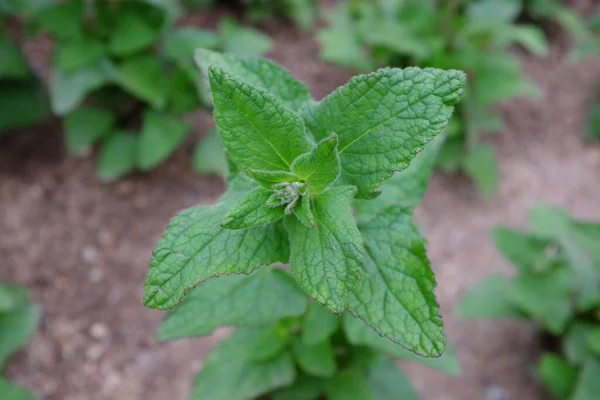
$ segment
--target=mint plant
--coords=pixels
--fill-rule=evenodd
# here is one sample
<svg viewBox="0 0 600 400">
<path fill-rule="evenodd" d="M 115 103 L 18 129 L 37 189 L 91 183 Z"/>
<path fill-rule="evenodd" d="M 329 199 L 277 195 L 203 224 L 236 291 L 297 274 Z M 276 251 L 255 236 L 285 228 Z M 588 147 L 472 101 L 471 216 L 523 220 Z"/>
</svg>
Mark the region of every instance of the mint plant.
<svg viewBox="0 0 600 400">
<path fill-rule="evenodd" d="M 37 306 L 30 303 L 28 291 L 23 287 L 0 282 L 0 370 L 2 369 L 7 359 L 13 354 L 24 346 L 35 331 L 39 318 L 39 310 Z M 13 384 L 7 380 L 0 376 L 0 392 L 3 400 L 34 400 L 35 396 L 25 389 Z"/>
<path fill-rule="evenodd" d="M 292 77 L 285 69 L 270 61 L 200 50 L 196 52 L 195 60 L 210 86 L 217 128 L 229 165 L 228 189 L 213 206 L 201 205 L 182 211 L 172 219 L 152 255 L 144 292 L 144 303 L 148 308 L 171 309 L 156 335 L 161 339 L 210 334 L 217 326 L 237 326 L 237 330 L 208 356 L 190 394 L 193 399 L 300 398 L 315 399 L 324 394 L 330 399 L 396 398 L 385 376 L 395 377 L 409 399 L 417 397 L 384 354 L 403 358 L 440 357 L 446 342 L 434 292 L 435 282 L 425 251 L 424 240 L 412 220 L 412 210 L 423 194 L 440 142 L 429 143 L 443 130 L 464 90 L 465 74 L 456 70 L 388 68 L 356 77 L 319 102 L 312 99 L 305 85 Z M 443 358 L 422 360 L 456 374 L 458 367 L 452 353 L 446 352 Z"/>
<path fill-rule="evenodd" d="M 492 147 L 481 140 L 482 133 L 492 133 L 502 130 L 502 119 L 492 106 L 498 103 L 519 95 L 535 94 L 535 88 L 521 73 L 518 59 L 508 51 L 511 45 L 517 44 L 538 55 L 546 55 L 547 47 L 543 33 L 537 26 L 514 23 L 521 10 L 517 2 L 508 0 L 456 1 L 445 2 L 421 0 L 391 1 L 378 0 L 374 1 L 352 0 L 338 5 L 329 16 L 329 25 L 317 35 L 321 46 L 320 55 L 325 60 L 363 71 L 369 71 L 381 66 L 389 65 L 403 67 L 411 65 L 422 65 L 446 69 L 451 68 L 464 70 L 468 76 L 465 99 L 458 108 L 456 117 L 451 120 L 447 129 L 448 139 L 439 156 L 439 167 L 449 172 L 462 170 L 473 179 L 481 194 L 489 198 L 494 194 L 498 178 L 495 155 Z"/>
<path fill-rule="evenodd" d="M 491 318 L 514 317 L 531 320 L 552 345 L 541 356 L 536 365 L 537 374 L 543 384 L 556 399 L 592 400 L 597 398 L 599 388 L 597 379 L 600 373 L 600 253 L 598 245 L 600 238 L 600 223 L 573 219 L 565 211 L 546 206 L 537 206 L 532 209 L 529 216 L 531 232 L 525 232 L 503 227 L 494 228 L 493 236 L 499 251 L 513 264 L 517 275 L 510 278 L 501 274 L 492 275 L 469 290 L 458 304 L 455 312 L 462 318 L 484 317 Z"/>
</svg>

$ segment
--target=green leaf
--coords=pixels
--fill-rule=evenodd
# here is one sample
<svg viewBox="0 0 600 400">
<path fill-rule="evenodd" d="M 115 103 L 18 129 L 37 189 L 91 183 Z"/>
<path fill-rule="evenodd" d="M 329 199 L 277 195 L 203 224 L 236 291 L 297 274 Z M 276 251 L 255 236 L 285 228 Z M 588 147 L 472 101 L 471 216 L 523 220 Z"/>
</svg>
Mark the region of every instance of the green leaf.
<svg viewBox="0 0 600 400">
<path fill-rule="evenodd" d="M 558 399 L 568 399 L 573 392 L 578 377 L 577 370 L 573 367 L 563 358 L 555 354 L 546 352 L 540 358 L 537 363 L 536 368 L 538 374 L 543 383 L 553 395 Z"/>
<path fill-rule="evenodd" d="M 22 286 L 4 283 L 0 283 L 0 313 L 7 312 L 19 307 L 25 306 L 29 303 L 28 299 L 29 295 L 28 289 Z"/>
<path fill-rule="evenodd" d="M 273 185 L 280 183 L 287 182 L 294 182 L 298 181 L 298 177 L 292 173 L 288 171 L 270 171 L 250 169 L 247 171 L 247 175 L 249 176 L 265 188 L 271 189 Z"/>
<path fill-rule="evenodd" d="M 492 199 L 496 191 L 498 183 L 498 174 L 496 158 L 494 150 L 492 146 L 484 144 L 479 144 L 469 151 L 463 161 L 465 172 L 473 179 L 480 194 L 487 199 Z"/>
<path fill-rule="evenodd" d="M 549 265 L 549 258 L 547 254 L 550 253 L 550 257 L 554 257 L 558 250 L 551 240 L 526 233 L 499 226 L 492 229 L 492 236 L 496 246 L 500 252 L 507 260 L 513 264 L 519 273 L 536 272 L 543 272 Z"/>
<path fill-rule="evenodd" d="M 26 79 L 30 73 L 26 60 L 18 46 L 17 43 L 7 38 L 0 37 L 0 60 L 3 60 L 0 64 L 0 78 L 5 79 Z"/>
<path fill-rule="evenodd" d="M 293 279 L 286 273 L 277 269 L 262 268 L 250 275 L 239 275 L 223 276 L 217 279 L 211 279 L 202 283 L 188 293 L 177 307 L 167 313 L 165 319 L 157 330 L 156 336 L 160 340 L 168 340 L 184 337 L 208 335 L 216 328 L 220 326 L 256 326 L 269 324 L 286 317 L 296 317 L 302 315 L 306 309 L 306 297 L 297 287 Z"/>
<path fill-rule="evenodd" d="M 256 88 L 240 80 L 222 68 L 211 66 L 209 70 L 209 76 L 212 93 L 215 105 L 214 115 L 223 144 L 228 151 L 236 165 L 243 170 L 251 169 L 277 171 L 289 170 L 291 163 L 300 155 L 310 151 L 312 146 L 305 134 L 303 121 L 299 116 L 287 108 L 275 97 L 264 90 Z"/>
<path fill-rule="evenodd" d="M 311 376 L 324 377 L 330 377 L 334 375 L 337 369 L 336 362 L 331 344 L 328 339 L 312 345 L 307 345 L 300 339 L 298 338 L 292 342 L 292 348 L 296 361 L 302 370 Z"/>
<path fill-rule="evenodd" d="M 191 26 L 185 26 L 174 30 L 168 34 L 165 40 L 164 52 L 166 57 L 173 60 L 193 60 L 195 49 L 213 49 L 217 47 L 219 39 L 217 35 L 212 31 L 199 29 Z"/>
<path fill-rule="evenodd" d="M 316 227 L 314 216 L 312 211 L 311 198 L 308 193 L 301 197 L 300 205 L 293 208 L 292 212 L 304 226 L 311 229 Z"/>
<path fill-rule="evenodd" d="M 65 128 L 65 135 L 69 152 L 73 154 L 80 154 L 97 140 L 112 130 L 115 122 L 115 118 L 113 114 L 105 109 L 89 107 L 80 107 L 67 115 L 64 120 Z"/>
<path fill-rule="evenodd" d="M 97 171 L 99 178 L 105 181 L 112 181 L 132 171 L 135 167 L 138 142 L 137 138 L 133 133 L 124 131 L 116 131 L 109 136 L 103 143 L 99 151 Z"/>
<path fill-rule="evenodd" d="M 305 226 L 294 217 L 285 217 L 285 225 L 290 235 L 291 252 L 290 265 L 301 288 L 314 299 L 328 308 L 335 313 L 340 313 L 345 309 L 348 295 L 358 280 L 360 267 L 362 263 L 362 239 L 349 208 L 350 203 L 356 192 L 355 188 L 347 186 L 333 188 L 314 198 L 313 214 L 315 218 L 316 228 L 312 229 Z"/>
<path fill-rule="evenodd" d="M 596 359 L 590 358 L 586 362 L 580 375 L 574 394 L 571 399 L 574 400 L 592 400 L 596 398 L 600 392 L 600 380 L 597 379 L 600 375 L 600 361 Z"/>
<path fill-rule="evenodd" d="M 37 14 L 35 18 L 37 23 L 46 30 L 54 37 L 60 40 L 66 40 L 79 38 L 82 32 L 83 14 L 83 1 L 79 0 L 74 0 L 66 2 L 58 2 L 49 7 L 47 7 Z"/>
<path fill-rule="evenodd" d="M 108 46 L 111 53 L 119 57 L 126 56 L 139 52 L 152 44 L 158 36 L 159 32 L 156 28 L 155 30 L 150 23 L 142 17 L 132 12 L 120 12 L 116 14 L 115 26 L 108 43 Z"/>
<path fill-rule="evenodd" d="M 260 186 L 246 193 L 225 217 L 221 226 L 226 229 L 242 229 L 269 224 L 284 216 L 284 207 L 267 207 L 266 202 L 274 193 Z"/>
<path fill-rule="evenodd" d="M 194 56 L 195 62 L 204 75 L 208 78 L 208 74 L 209 66 L 214 65 L 221 67 L 229 71 L 251 85 L 260 88 L 265 89 L 292 110 L 298 110 L 303 104 L 312 100 L 311 96 L 305 84 L 295 79 L 288 70 L 269 60 L 247 57 L 231 54 L 225 54 L 203 49 L 197 49 Z"/>
<path fill-rule="evenodd" d="M 291 336 L 289 330 L 281 328 L 277 325 L 270 325 L 272 326 L 260 327 L 255 328 L 257 333 L 252 339 L 248 339 L 246 344 L 248 347 L 248 359 L 255 361 L 267 361 L 280 354 L 281 354 L 288 344 Z"/>
<path fill-rule="evenodd" d="M 190 125 L 170 115 L 148 110 L 143 115 L 142 129 L 139 138 L 137 158 L 137 166 L 143 170 L 148 170 L 156 166 L 166 159 L 183 141 L 190 129 Z"/>
<path fill-rule="evenodd" d="M 470 3 L 469 3 L 466 10 L 466 16 L 471 20 L 477 22 L 482 22 L 487 24 L 494 23 L 509 23 L 514 21 L 518 16 L 522 10 L 522 3 L 518 0 L 504 0 L 500 1 L 496 0 L 482 0 Z"/>
<path fill-rule="evenodd" d="M 420 356 L 407 350 L 401 346 L 380 335 L 362 321 L 348 313 L 343 316 L 343 327 L 349 342 L 355 346 L 366 346 L 378 349 L 393 357 L 411 361 L 426 365 L 430 367 L 438 369 L 448 374 L 457 376 L 461 374 L 460 364 L 453 349 L 447 344 L 441 357 L 435 358 L 429 358 Z"/>
<path fill-rule="evenodd" d="M 588 139 L 596 139 L 600 138 L 600 102 L 596 102 L 591 108 L 588 114 L 585 136 Z M 598 53 L 600 53 L 600 39 L 598 42 Z"/>
<path fill-rule="evenodd" d="M 220 224 L 230 209 L 245 192 L 230 190 L 213 206 L 199 205 L 183 211 L 173 218 L 154 250 L 145 284 L 144 303 L 149 308 L 168 309 L 177 304 L 187 290 L 210 278 L 226 274 L 248 274 L 260 267 L 278 262 L 287 262 L 289 258 L 289 248 L 282 225 L 278 223 L 263 227 L 250 228 L 245 230 L 230 230 L 221 228 Z"/>
<path fill-rule="evenodd" d="M 166 105 L 168 92 L 161 65 L 159 60 L 153 56 L 149 55 L 142 55 L 131 58 L 127 58 L 118 68 L 116 76 L 116 80 L 123 90 L 157 108 L 161 109 Z"/>
<path fill-rule="evenodd" d="M 37 306 L 30 304 L 25 304 L 6 312 L 0 314 L 0 369 L 3 365 L 7 358 L 23 347 L 28 341 L 35 331 L 40 316 L 40 312 Z"/>
<path fill-rule="evenodd" d="M 321 193 L 336 180 L 340 173 L 340 160 L 337 153 L 337 148 L 338 140 L 336 134 L 332 134 L 318 143 L 311 151 L 296 158 L 292 164 L 291 169 L 294 174 L 307 183 L 311 194 L 315 195 Z"/>
<path fill-rule="evenodd" d="M 242 56 L 262 56 L 268 52 L 272 46 L 272 41 L 270 37 L 257 30 L 251 28 L 247 28 L 240 25 L 234 20 L 230 18 L 222 18 L 219 23 L 218 29 L 221 40 L 221 47 L 223 52 L 235 54 Z"/>
<path fill-rule="evenodd" d="M 425 240 L 414 225 L 410 209 L 392 206 L 382 211 L 370 221 L 360 223 L 359 228 L 363 236 L 365 250 L 361 278 L 349 297 L 349 311 L 364 321 L 381 335 L 420 355 L 431 356 L 441 356 L 446 341 L 444 336 L 442 319 L 439 313 L 439 307 L 434 295 L 436 283 L 427 258 L 424 246 Z"/>
<path fill-rule="evenodd" d="M 370 74 L 357 76 L 312 107 L 304 109 L 306 123 L 316 139 L 320 140 L 334 132 L 338 135 L 338 152 L 340 156 L 342 172 L 339 183 L 357 185 L 361 197 L 372 198 L 374 189 L 391 176 L 394 170 L 404 170 L 417 153 L 443 129 L 452 114 L 453 107 L 461 97 L 467 76 L 460 71 L 416 68 L 397 69 L 387 68 Z"/>
<path fill-rule="evenodd" d="M 229 169 L 225 155 L 217 129 L 211 129 L 206 135 L 196 146 L 193 155 L 193 167 L 196 172 L 201 173 L 213 172 L 224 178 L 228 176 Z"/>
<path fill-rule="evenodd" d="M 419 396 L 414 390 L 408 377 L 397 367 L 393 361 L 386 357 L 380 357 L 379 361 L 368 371 L 368 384 L 373 395 L 373 400 L 418 400 Z"/>
<path fill-rule="evenodd" d="M 500 318 L 521 315 L 509 297 L 509 293 L 511 282 L 508 278 L 500 274 L 492 274 L 468 290 L 455 307 L 455 313 L 460 318 Z"/>
<path fill-rule="evenodd" d="M 114 74 L 114 67 L 111 62 L 106 59 L 102 59 L 98 62 L 72 72 L 68 73 L 59 68 L 52 68 L 49 87 L 51 103 L 53 112 L 59 115 L 64 115 L 75 109 L 85 98 L 90 92 L 110 82 Z"/>
<path fill-rule="evenodd" d="M 347 369 L 337 374 L 332 378 L 326 381 L 325 390 L 328 400 L 376 400 L 370 389 L 366 378 L 361 371 L 354 369 Z"/>
<path fill-rule="evenodd" d="M 0 80 L 0 114 L 0 131 L 7 128 L 27 126 L 37 122 L 50 114 L 50 108 L 47 96 L 43 84 L 37 79 L 29 79 L 25 81 L 5 80 Z"/>
<path fill-rule="evenodd" d="M 292 386 L 281 389 L 273 394 L 273 400 L 314 400 L 320 397 L 323 390 L 323 384 L 322 379 L 301 373 L 293 384 Z"/>
<path fill-rule="evenodd" d="M 70 73 L 97 62 L 103 58 L 106 52 L 104 44 L 100 41 L 94 38 L 90 38 L 84 37 L 84 38 L 65 43 L 65 44 L 58 48 L 56 55 L 57 66 L 67 73 Z"/>
<path fill-rule="evenodd" d="M 0 393 L 2 393 L 2 400 L 36 400 L 36 397 L 30 392 L 24 388 L 13 384 L 0 377 Z"/>
<path fill-rule="evenodd" d="M 591 347 L 590 349 L 589 337 L 594 331 L 596 327 L 594 324 L 583 322 L 579 322 L 575 321 L 568 329 L 564 337 L 562 345 L 564 354 L 569 362 L 574 365 L 583 365 L 587 359 L 593 357 L 593 352 Z"/>
<path fill-rule="evenodd" d="M 250 360 L 248 356 L 250 349 L 246 344 L 255 337 L 254 329 L 239 329 L 235 331 L 232 335 L 223 341 L 205 358 L 203 368 L 194 381 L 189 400 L 251 400 L 263 394 L 291 384 L 295 377 L 295 370 L 291 356 L 287 351 L 267 361 Z"/>
<path fill-rule="evenodd" d="M 308 309 L 302 321 L 302 340 L 305 345 L 310 346 L 324 341 L 328 339 L 338 330 L 340 323 L 339 318 L 332 314 L 326 309 L 316 302 L 310 301 L 308 307 Z"/>
</svg>

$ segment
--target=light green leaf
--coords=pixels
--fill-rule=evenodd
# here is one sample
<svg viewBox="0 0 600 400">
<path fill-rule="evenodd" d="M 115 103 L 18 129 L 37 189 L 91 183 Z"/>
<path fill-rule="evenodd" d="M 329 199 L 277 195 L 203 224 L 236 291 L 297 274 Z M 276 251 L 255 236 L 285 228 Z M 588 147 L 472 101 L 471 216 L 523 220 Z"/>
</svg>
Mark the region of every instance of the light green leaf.
<svg viewBox="0 0 600 400">
<path fill-rule="evenodd" d="M 499 274 L 492 274 L 469 289 L 460 300 L 455 308 L 456 315 L 460 318 L 500 318 L 520 315 L 509 295 L 509 290 L 511 282 L 506 276 Z"/>
<path fill-rule="evenodd" d="M 137 138 L 134 133 L 123 131 L 116 131 L 111 134 L 103 143 L 99 151 L 97 171 L 99 178 L 105 181 L 112 181 L 130 172 L 135 168 L 137 147 L 138 143 Z"/>
<path fill-rule="evenodd" d="M 37 306 L 30 304 L 25 304 L 6 312 L 0 313 L 0 368 L 3 366 L 6 359 L 24 346 L 28 341 L 35 331 L 40 316 L 40 312 Z"/>
<path fill-rule="evenodd" d="M 359 224 L 365 247 L 361 278 L 349 297 L 348 310 L 361 319 L 381 335 L 420 355 L 431 356 L 441 356 L 446 341 L 444 336 L 442 319 L 439 313 L 439 307 L 434 295 L 436 283 L 427 258 L 424 246 L 425 240 L 414 225 L 410 209 L 393 206 L 383 210 L 371 220 Z"/>
<path fill-rule="evenodd" d="M 13 384 L 0 377 L 0 391 L 3 400 L 36 400 L 36 397 L 30 392 L 24 388 Z"/>
<path fill-rule="evenodd" d="M 212 172 L 216 173 L 222 177 L 227 178 L 229 170 L 224 150 L 221 144 L 221 140 L 216 129 L 211 129 L 200 142 L 196 145 L 193 156 L 193 165 L 195 172 L 202 173 Z"/>
<path fill-rule="evenodd" d="M 292 349 L 297 363 L 303 371 L 312 376 L 323 377 L 330 377 L 334 375 L 337 368 L 332 346 L 328 339 L 312 345 L 307 345 L 301 340 L 298 338 L 292 342 Z"/>
<path fill-rule="evenodd" d="M 127 56 L 138 52 L 151 45 L 158 36 L 159 31 L 151 26 L 143 17 L 132 12 L 119 12 L 115 14 L 115 24 L 108 43 L 109 50 L 116 56 Z"/>
<path fill-rule="evenodd" d="M 492 236 L 496 246 L 499 251 L 507 260 L 513 264 L 519 273 L 536 272 L 541 272 L 552 266 L 550 262 L 552 258 L 555 258 L 559 247 L 553 243 L 552 240 L 500 226 L 492 229 Z"/>
<path fill-rule="evenodd" d="M 111 62 L 106 59 L 103 59 L 98 62 L 72 72 L 68 73 L 58 68 L 53 68 L 51 73 L 49 89 L 50 93 L 51 104 L 53 112 L 59 115 L 63 115 L 75 109 L 85 98 L 88 93 L 110 82 L 114 74 L 114 67 Z"/>
<path fill-rule="evenodd" d="M 15 308 L 25 306 L 29 303 L 28 301 L 29 293 L 26 287 L 18 285 L 4 283 L 0 283 L 0 313 L 8 312 Z"/>
<path fill-rule="evenodd" d="M 290 265 L 301 288 L 314 299 L 328 308 L 335 313 L 340 313 L 345 309 L 348 295 L 358 280 L 360 267 L 362 263 L 362 238 L 350 211 L 349 205 L 356 192 L 355 187 L 344 186 L 333 188 L 314 198 L 313 212 L 316 225 L 315 229 L 307 228 L 294 217 L 285 217 L 285 225 L 290 235 L 291 252 Z"/>
<path fill-rule="evenodd" d="M 118 68 L 116 79 L 121 88 L 132 95 L 152 105 L 153 107 L 161 109 L 166 105 L 168 93 L 168 88 L 167 83 L 164 78 L 160 62 L 156 57 L 149 55 L 141 55 L 131 58 L 127 58 Z"/>
<path fill-rule="evenodd" d="M 166 38 L 164 51 L 167 58 L 174 60 L 193 60 L 195 49 L 212 49 L 217 47 L 219 39 L 217 35 L 213 31 L 199 29 L 191 26 L 184 26 L 170 32 Z"/>
<path fill-rule="evenodd" d="M 225 53 L 230 53 L 242 56 L 262 56 L 270 50 L 272 45 L 272 41 L 270 37 L 257 30 L 251 28 L 247 28 L 240 25 L 234 20 L 230 18 L 222 18 L 219 23 L 218 29 L 221 40 L 221 47 Z"/>
<path fill-rule="evenodd" d="M 496 0 L 480 0 L 469 3 L 466 9 L 466 15 L 471 21 L 487 23 L 509 23 L 515 20 L 523 8 L 520 0 L 504 0 L 500 1 Z"/>
<path fill-rule="evenodd" d="M 357 76 L 315 105 L 304 109 L 306 123 L 316 139 L 320 140 L 334 132 L 338 135 L 338 152 L 340 156 L 342 172 L 339 183 L 357 185 L 361 197 L 372 198 L 374 189 L 391 176 L 395 170 L 404 170 L 416 154 L 444 128 L 452 113 L 453 107 L 461 97 L 467 76 L 462 72 L 453 70 L 424 69 L 412 68 L 400 69 L 386 68 L 370 74 Z"/>
<path fill-rule="evenodd" d="M 203 368 L 194 381 L 189 400 L 251 400 L 263 394 L 291 384 L 295 377 L 295 370 L 291 356 L 287 351 L 267 361 L 253 361 L 248 358 L 249 348 L 246 344 L 255 337 L 255 330 L 239 328 L 229 337 L 222 342 L 205 358 Z"/>
<path fill-rule="evenodd" d="M 65 43 L 57 49 L 56 58 L 57 66 L 67 73 L 70 73 L 99 61 L 104 57 L 106 52 L 104 44 L 101 41 L 94 38 L 90 38 L 84 37 L 84 38 Z"/>
<path fill-rule="evenodd" d="M 291 169 L 294 174 L 307 183 L 311 194 L 315 195 L 320 193 L 333 183 L 340 174 L 340 160 L 337 151 L 338 140 L 336 134 L 332 134 L 318 143 L 311 151 L 296 158 L 292 164 Z"/>
<path fill-rule="evenodd" d="M 247 175 L 249 176 L 265 188 L 271 189 L 273 185 L 280 183 L 287 182 L 297 182 L 299 178 L 292 173 L 288 171 L 270 171 L 250 169 L 247 171 Z"/>
<path fill-rule="evenodd" d="M 139 139 L 137 158 L 137 166 L 142 170 L 149 170 L 162 162 L 181 144 L 188 133 L 190 129 L 190 125 L 183 121 L 170 115 L 148 110 L 143 115 L 142 128 Z"/>
<path fill-rule="evenodd" d="M 538 374 L 543 383 L 553 395 L 558 399 L 568 399 L 573 392 L 577 381 L 577 370 L 573 367 L 563 358 L 553 353 L 545 352 L 540 358 L 537 363 L 536 368 Z"/>
<path fill-rule="evenodd" d="M 600 361 L 596 359 L 590 358 L 586 362 L 580 375 L 572 400 L 595 400 L 600 392 L 600 381 L 598 378 L 600 375 Z"/>
<path fill-rule="evenodd" d="M 225 274 L 248 274 L 261 266 L 281 262 L 287 262 L 289 258 L 289 247 L 282 225 L 278 223 L 263 227 L 250 228 L 245 230 L 227 230 L 219 226 L 230 209 L 247 190 L 238 191 L 230 189 L 214 206 L 199 205 L 183 211 L 172 219 L 161 239 L 154 250 L 145 284 L 144 303 L 149 308 L 169 309 L 178 303 L 187 290 L 208 279 Z"/>
<path fill-rule="evenodd" d="M 438 369 L 448 374 L 457 376 L 461 374 L 460 364 L 453 349 L 447 344 L 441 357 L 435 358 L 429 358 L 420 356 L 407 350 L 401 346 L 379 335 L 362 321 L 346 312 L 342 319 L 343 327 L 349 342 L 355 346 L 366 346 L 378 349 L 393 357 L 426 365 L 433 368 Z"/>
<path fill-rule="evenodd" d="M 256 326 L 269 324 L 286 317 L 296 317 L 302 315 L 306 309 L 306 297 L 297 287 L 293 279 L 286 273 L 277 269 L 270 269 L 265 267 L 250 275 L 237 275 L 223 276 L 217 279 L 210 279 L 188 292 L 179 305 L 174 309 L 168 312 L 164 320 L 158 329 L 156 335 L 159 340 L 169 340 L 181 337 L 189 337 L 207 335 L 220 326 Z"/>
<path fill-rule="evenodd" d="M 240 200 L 229 212 L 225 217 L 221 226 L 226 229 L 243 229 L 272 223 L 284 215 L 284 207 L 267 207 L 266 202 L 274 193 L 260 186 L 246 193 Z"/>
<path fill-rule="evenodd" d="M 273 400 L 316 400 L 323 391 L 323 383 L 322 379 L 301 373 L 292 385 L 275 392 L 273 395 Z"/>
<path fill-rule="evenodd" d="M 204 49 L 197 49 L 194 56 L 195 61 L 198 67 L 202 72 L 206 79 L 208 79 L 208 71 L 210 65 L 214 65 L 224 68 L 253 86 L 264 89 L 276 97 L 288 107 L 293 110 L 297 110 L 305 103 L 311 101 L 311 96 L 305 84 L 295 79 L 288 70 L 269 60 L 215 52 Z"/>
<path fill-rule="evenodd" d="M 367 379 L 361 371 L 354 369 L 346 369 L 325 382 L 325 390 L 328 400 L 375 400 L 373 393 L 372 393 L 368 384 Z"/>
<path fill-rule="evenodd" d="M 589 344 L 589 336 L 594 332 L 596 325 L 586 322 L 579 322 L 575 321 L 568 329 L 563 339 L 562 348 L 564 355 L 571 364 L 579 366 L 585 363 L 588 358 L 594 357 L 593 351 Z"/>
<path fill-rule="evenodd" d="M 316 227 L 314 216 L 312 211 L 311 198 L 308 193 L 301 197 L 300 205 L 293 208 L 292 212 L 304 226 L 311 229 Z"/>
<path fill-rule="evenodd" d="M 368 384 L 373 395 L 373 400 L 419 400 L 419 396 L 414 390 L 408 377 L 397 367 L 393 361 L 386 357 L 380 357 L 379 361 L 368 371 Z"/>
<path fill-rule="evenodd" d="M 64 120 L 65 128 L 65 135 L 69 152 L 73 154 L 80 154 L 88 147 L 92 145 L 98 139 L 112 130 L 115 122 L 115 116 L 109 111 L 104 109 L 91 107 L 80 107 L 67 115 Z"/>
<path fill-rule="evenodd" d="M 267 361 L 280 354 L 288 344 L 291 336 L 289 329 L 281 329 L 278 325 L 270 325 L 272 326 L 260 327 L 255 328 L 256 334 L 253 338 L 247 340 L 248 351 L 247 356 L 249 360 L 256 361 Z"/>
<path fill-rule="evenodd" d="M 18 46 L 14 41 L 0 36 L 0 60 L 3 60 L 0 64 L 0 78 L 5 79 L 26 79 L 30 73 L 26 60 Z"/>
<path fill-rule="evenodd" d="M 302 119 L 265 90 L 256 88 L 240 80 L 222 68 L 211 66 L 209 72 L 210 83 L 215 106 L 214 114 L 218 129 L 225 147 L 238 167 L 243 170 L 251 169 L 277 171 L 288 170 L 296 157 L 309 151 L 312 146 L 304 131 L 304 127 Z"/>
<path fill-rule="evenodd" d="M 479 144 L 469 151 L 463 161 L 465 171 L 473 180 L 480 194 L 487 199 L 492 199 L 496 191 L 498 180 L 498 174 L 496 158 L 494 150 L 492 146 L 484 144 Z"/>
<path fill-rule="evenodd" d="M 338 329 L 340 324 L 339 318 L 332 314 L 326 309 L 316 302 L 310 301 L 308 307 L 308 309 L 302 321 L 302 340 L 304 344 L 310 346 L 329 339 Z"/>
</svg>

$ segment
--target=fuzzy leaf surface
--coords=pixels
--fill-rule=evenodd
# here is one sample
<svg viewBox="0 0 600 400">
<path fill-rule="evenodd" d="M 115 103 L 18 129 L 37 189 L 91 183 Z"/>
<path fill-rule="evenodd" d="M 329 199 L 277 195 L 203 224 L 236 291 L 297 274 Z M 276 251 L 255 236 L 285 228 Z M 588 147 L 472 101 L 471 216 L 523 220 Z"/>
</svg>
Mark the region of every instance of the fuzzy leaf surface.
<svg viewBox="0 0 600 400">
<path fill-rule="evenodd" d="M 362 239 L 349 208 L 351 200 L 356 192 L 355 187 L 343 186 L 331 189 L 314 198 L 314 215 L 316 227 L 312 229 L 308 228 L 298 221 L 296 217 L 286 217 L 285 225 L 289 233 L 291 250 L 290 265 L 301 288 L 314 299 L 328 308 L 335 313 L 340 313 L 345 309 L 348 295 L 357 282 L 362 261 Z"/>
<path fill-rule="evenodd" d="M 338 138 L 333 132 L 332 134 L 318 143 L 311 151 L 296 158 L 292 164 L 291 169 L 294 174 L 307 183 L 312 194 L 317 194 L 323 191 L 335 181 L 340 173 L 340 160 L 337 151 Z"/>
<path fill-rule="evenodd" d="M 386 179 L 390 178 L 395 170 L 404 170 L 416 154 L 445 127 L 453 111 L 453 107 L 461 97 L 466 78 L 465 74 L 456 70 L 420 69 L 416 68 L 396 69 L 386 68 L 370 74 L 357 76 L 319 102 L 303 109 L 307 125 L 316 139 L 321 140 L 334 132 L 339 136 L 338 151 L 340 156 L 342 172 L 339 183 L 356 185 L 362 197 L 370 198 L 374 196 L 373 191 Z"/>
<path fill-rule="evenodd" d="M 181 212 L 171 220 L 161 239 L 154 250 L 145 284 L 144 303 L 149 308 L 169 309 L 177 304 L 188 289 L 207 279 L 225 274 L 249 274 L 260 266 L 280 262 L 286 262 L 289 258 L 289 246 L 281 222 L 264 227 L 251 228 L 244 230 L 228 230 L 220 227 L 224 217 L 247 189 L 237 190 L 234 185 L 214 206 L 199 205 Z"/>
<path fill-rule="evenodd" d="M 252 169 L 276 171 L 289 170 L 291 164 L 298 156 L 307 152 L 313 147 L 305 134 L 303 121 L 299 116 L 285 106 L 275 97 L 263 89 L 256 88 L 244 82 L 234 75 L 219 67 L 211 66 L 209 70 L 209 79 L 215 107 L 214 114 L 218 129 L 225 147 L 238 167 L 243 170 Z"/>
<path fill-rule="evenodd" d="M 223 222 L 222 227 L 226 229 L 241 229 L 268 224 L 280 218 L 284 215 L 284 207 L 276 207 L 272 208 L 265 205 L 267 201 L 272 194 L 272 192 L 260 186 L 245 194 L 240 200 L 226 216 Z"/>
<path fill-rule="evenodd" d="M 392 206 L 384 210 L 370 221 L 358 224 L 363 237 L 365 250 L 361 278 L 349 297 L 349 310 L 382 335 L 416 353 L 427 356 L 440 356 L 445 344 L 442 320 L 434 293 L 436 283 L 424 247 L 425 240 L 413 223 L 411 209 Z"/>
<path fill-rule="evenodd" d="M 211 279 L 202 283 L 188 293 L 177 307 L 168 312 L 164 320 L 158 329 L 156 335 L 159 340 L 168 340 L 184 337 L 200 336 L 210 334 L 216 327 L 233 325 L 242 326 L 256 326 L 269 324 L 286 317 L 301 316 L 306 309 L 306 297 L 297 287 L 292 277 L 280 270 L 263 268 L 250 275 L 237 275 L 223 276 L 217 279 Z"/>
<path fill-rule="evenodd" d="M 300 201 L 300 205 L 295 207 L 293 210 L 293 213 L 304 226 L 308 228 L 315 228 L 316 226 L 314 216 L 312 211 L 311 198 L 309 194 L 305 194 Z"/>
<path fill-rule="evenodd" d="M 294 174 L 288 171 L 270 171 L 249 169 L 246 174 L 249 176 L 262 186 L 270 190 L 272 186 L 278 183 L 287 182 L 296 182 L 298 179 Z"/>
</svg>

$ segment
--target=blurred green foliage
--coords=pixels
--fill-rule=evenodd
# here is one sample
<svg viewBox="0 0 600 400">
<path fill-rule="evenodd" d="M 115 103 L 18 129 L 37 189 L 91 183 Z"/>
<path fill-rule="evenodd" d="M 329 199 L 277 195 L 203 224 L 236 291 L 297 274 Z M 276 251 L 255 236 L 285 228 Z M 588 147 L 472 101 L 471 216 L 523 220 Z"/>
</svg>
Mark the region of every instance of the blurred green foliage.
<svg viewBox="0 0 600 400">
<path fill-rule="evenodd" d="M 499 251 L 514 267 L 516 275 L 510 278 L 499 274 L 490 276 L 470 289 L 456 306 L 458 317 L 469 318 L 485 317 L 490 318 L 515 317 L 531 320 L 546 335 L 552 338 L 553 345 L 538 360 L 536 370 L 539 378 L 556 399 L 593 400 L 598 398 L 600 369 L 600 246 L 600 223 L 572 219 L 565 211 L 547 206 L 535 206 L 529 216 L 531 231 L 526 232 L 500 227 L 494 229 L 493 236 Z"/>
<path fill-rule="evenodd" d="M 0 370 L 2 369 L 7 359 L 24 346 L 35 331 L 39 318 L 39 311 L 38 307 L 30 303 L 28 291 L 23 287 L 4 283 L 0 283 Z M 36 398 L 25 389 L 11 383 L 4 379 L 0 375 L 0 392 L 2 400 L 33 400 Z"/>
</svg>

